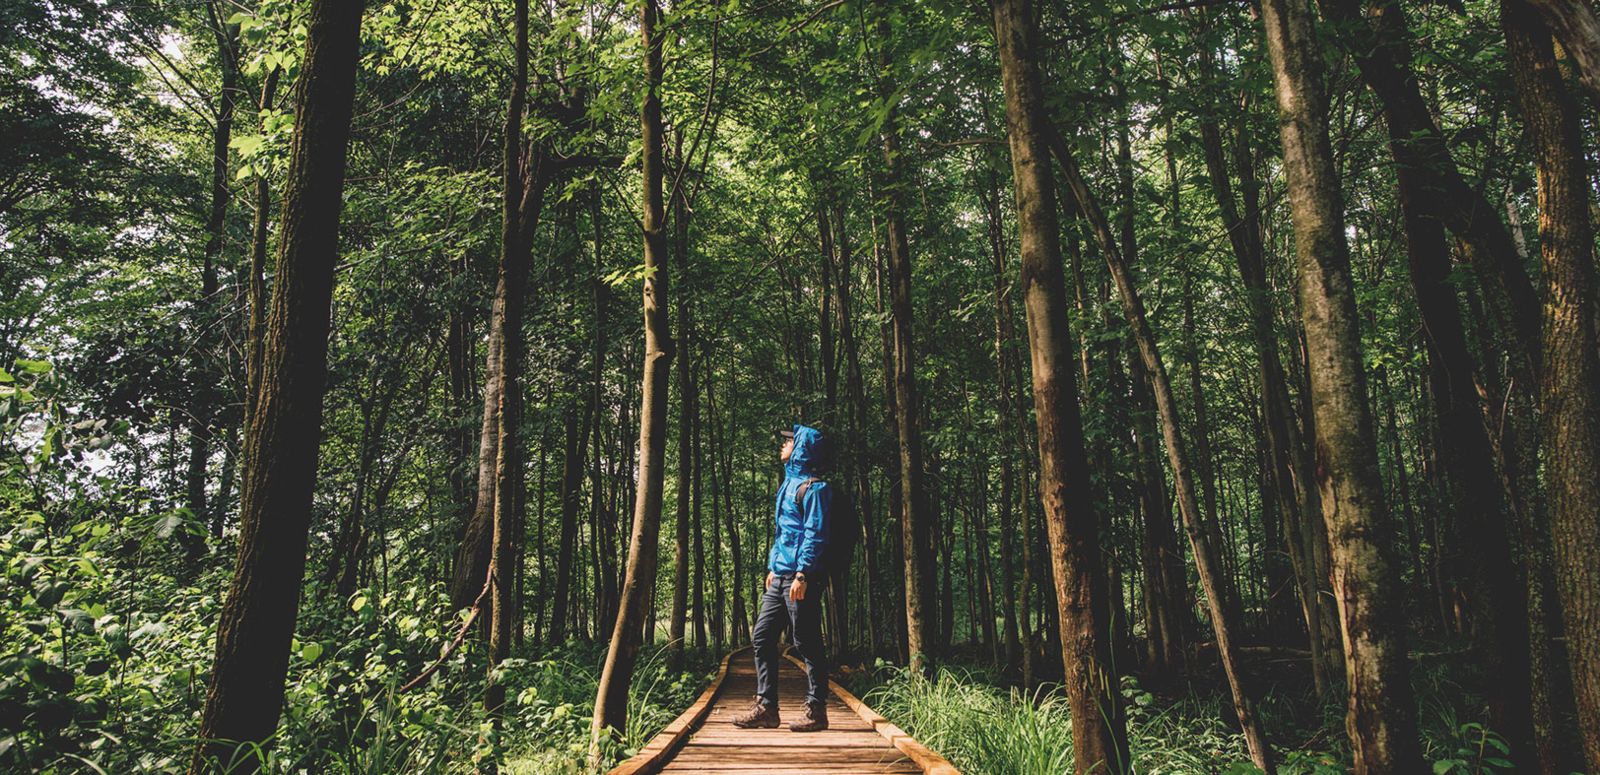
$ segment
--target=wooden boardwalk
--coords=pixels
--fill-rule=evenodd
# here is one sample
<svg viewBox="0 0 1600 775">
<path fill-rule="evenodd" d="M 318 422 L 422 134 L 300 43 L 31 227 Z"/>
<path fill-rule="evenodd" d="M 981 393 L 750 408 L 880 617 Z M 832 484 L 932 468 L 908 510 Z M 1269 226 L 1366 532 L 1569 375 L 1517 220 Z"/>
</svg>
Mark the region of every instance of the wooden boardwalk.
<svg viewBox="0 0 1600 775">
<path fill-rule="evenodd" d="M 781 661 L 779 678 L 781 727 L 774 729 L 747 730 L 734 727 L 731 720 L 749 707 L 755 692 L 754 664 L 748 647 L 725 656 L 717 677 L 694 704 L 653 738 L 638 754 L 611 771 L 610 775 L 646 775 L 650 773 L 709 773 L 727 775 L 798 775 L 805 772 L 832 775 L 928 773 L 932 775 L 960 775 L 953 766 L 830 681 L 829 730 L 815 733 L 789 732 L 787 724 L 803 716 L 805 681 L 803 666 L 791 657 Z"/>
</svg>

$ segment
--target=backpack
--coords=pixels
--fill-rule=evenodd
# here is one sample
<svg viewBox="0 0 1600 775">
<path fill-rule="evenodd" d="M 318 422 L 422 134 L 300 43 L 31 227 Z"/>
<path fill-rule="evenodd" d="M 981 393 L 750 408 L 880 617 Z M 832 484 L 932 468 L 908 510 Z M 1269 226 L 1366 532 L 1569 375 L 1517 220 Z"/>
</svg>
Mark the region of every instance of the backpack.
<svg viewBox="0 0 1600 775">
<path fill-rule="evenodd" d="M 829 577 L 847 572 L 857 543 L 860 538 L 860 526 L 852 500 L 848 493 L 841 490 L 834 492 L 827 516 L 830 522 L 830 538 L 825 548 L 823 565 Z M 826 481 L 812 475 L 795 487 L 793 504 L 804 515 L 803 499 L 812 484 Z"/>
</svg>

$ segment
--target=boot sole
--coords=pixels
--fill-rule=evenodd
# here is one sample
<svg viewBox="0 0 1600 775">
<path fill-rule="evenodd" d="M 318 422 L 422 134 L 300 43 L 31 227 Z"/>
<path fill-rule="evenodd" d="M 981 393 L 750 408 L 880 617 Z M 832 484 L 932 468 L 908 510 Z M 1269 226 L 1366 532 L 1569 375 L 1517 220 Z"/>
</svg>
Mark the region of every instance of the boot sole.
<svg viewBox="0 0 1600 775">
<path fill-rule="evenodd" d="M 731 722 L 737 727 L 743 729 L 767 729 L 778 728 L 781 723 L 778 719 L 770 722 L 748 722 L 748 723 L 737 721 Z"/>
<path fill-rule="evenodd" d="M 802 733 L 807 733 L 825 731 L 829 728 L 826 724 L 821 726 L 813 727 L 804 727 L 790 726 L 789 728 L 791 732 Z"/>
</svg>

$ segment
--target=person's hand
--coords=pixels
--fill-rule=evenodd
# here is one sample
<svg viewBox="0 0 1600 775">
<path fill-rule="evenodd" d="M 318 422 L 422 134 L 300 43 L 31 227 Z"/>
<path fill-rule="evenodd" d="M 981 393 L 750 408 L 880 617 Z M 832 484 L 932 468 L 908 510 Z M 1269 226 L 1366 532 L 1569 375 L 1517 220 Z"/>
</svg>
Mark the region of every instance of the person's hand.
<svg viewBox="0 0 1600 775">
<path fill-rule="evenodd" d="M 776 578 L 776 574 L 769 570 L 763 590 L 763 595 L 766 590 L 771 588 Z"/>
<path fill-rule="evenodd" d="M 792 601 L 798 602 L 803 600 L 805 594 L 807 581 L 802 577 L 798 577 L 792 582 L 789 596 Z"/>
</svg>

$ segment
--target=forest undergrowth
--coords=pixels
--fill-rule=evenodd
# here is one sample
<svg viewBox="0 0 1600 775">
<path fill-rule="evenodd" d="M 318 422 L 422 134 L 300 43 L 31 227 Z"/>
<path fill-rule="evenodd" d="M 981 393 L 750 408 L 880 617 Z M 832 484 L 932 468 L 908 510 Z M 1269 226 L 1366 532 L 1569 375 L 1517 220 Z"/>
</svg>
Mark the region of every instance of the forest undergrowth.
<svg viewBox="0 0 1600 775">
<path fill-rule="evenodd" d="M 942 755 L 967 775 L 1045 775 L 1072 771 L 1071 720 L 1065 695 L 1056 684 L 1045 683 L 1031 692 L 1008 684 L 992 667 L 967 661 L 940 667 L 932 679 L 924 680 L 909 670 L 881 661 L 854 680 L 866 703 Z M 1122 677 L 1121 691 L 1127 710 L 1133 771 L 1149 775 L 1220 773 L 1235 775 L 1260 772 L 1249 760 L 1244 739 L 1230 719 L 1225 686 L 1189 685 L 1153 692 L 1132 675 Z M 1486 775 L 1513 771 L 1504 740 L 1484 725 L 1483 701 L 1476 688 L 1483 676 L 1472 673 L 1457 660 L 1438 658 L 1417 661 L 1413 679 L 1418 699 L 1424 750 L 1435 774 Z M 1288 671 L 1263 691 L 1265 721 L 1277 732 L 1284 759 L 1278 771 L 1287 775 L 1335 775 L 1349 771 L 1351 754 L 1344 740 L 1342 694 L 1317 699 L 1303 677 Z"/>
</svg>

